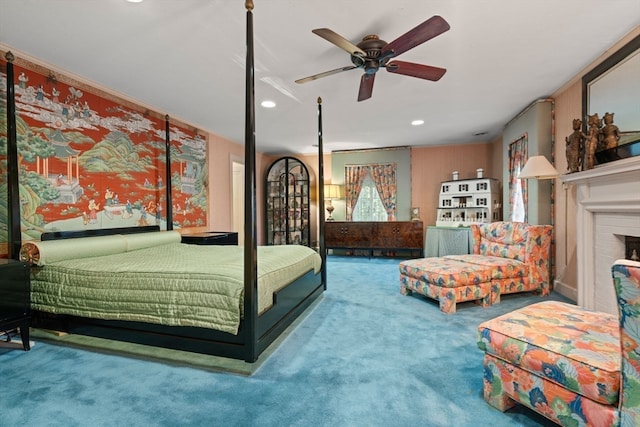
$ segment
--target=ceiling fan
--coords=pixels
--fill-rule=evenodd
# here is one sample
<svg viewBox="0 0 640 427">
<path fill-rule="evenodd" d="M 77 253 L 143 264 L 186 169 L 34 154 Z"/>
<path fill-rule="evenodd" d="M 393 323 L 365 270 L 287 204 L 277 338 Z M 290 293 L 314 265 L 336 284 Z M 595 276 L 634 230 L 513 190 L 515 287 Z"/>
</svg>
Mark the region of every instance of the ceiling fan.
<svg viewBox="0 0 640 427">
<path fill-rule="evenodd" d="M 365 71 L 361 78 L 358 97 L 358 101 L 369 99 L 372 95 L 375 75 L 380 68 L 385 68 L 389 72 L 434 81 L 439 80 L 445 73 L 447 69 L 391 59 L 449 30 L 450 26 L 442 17 L 435 15 L 429 19 L 389 43 L 381 39 L 376 35 L 367 35 L 356 45 L 328 28 L 323 28 L 312 30 L 313 33 L 327 40 L 350 54 L 353 65 L 343 67 L 296 80 L 295 83 L 303 83 L 361 67 Z"/>
</svg>

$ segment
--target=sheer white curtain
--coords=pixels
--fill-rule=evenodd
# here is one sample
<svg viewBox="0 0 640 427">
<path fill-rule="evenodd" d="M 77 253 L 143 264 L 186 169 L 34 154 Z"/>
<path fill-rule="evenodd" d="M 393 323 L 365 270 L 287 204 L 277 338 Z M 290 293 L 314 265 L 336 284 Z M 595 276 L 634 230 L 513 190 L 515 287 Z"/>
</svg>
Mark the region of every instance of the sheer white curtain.
<svg viewBox="0 0 640 427">
<path fill-rule="evenodd" d="M 510 221 L 519 222 L 527 222 L 527 185 L 526 180 L 518 178 L 519 173 L 524 166 L 528 158 L 527 148 L 528 138 L 526 133 L 509 144 L 509 181 Z"/>
<path fill-rule="evenodd" d="M 379 193 L 373 180 L 370 173 L 367 173 L 363 181 L 362 187 L 359 196 L 352 214 L 352 221 L 387 221 L 388 215 L 380 197 Z"/>
</svg>

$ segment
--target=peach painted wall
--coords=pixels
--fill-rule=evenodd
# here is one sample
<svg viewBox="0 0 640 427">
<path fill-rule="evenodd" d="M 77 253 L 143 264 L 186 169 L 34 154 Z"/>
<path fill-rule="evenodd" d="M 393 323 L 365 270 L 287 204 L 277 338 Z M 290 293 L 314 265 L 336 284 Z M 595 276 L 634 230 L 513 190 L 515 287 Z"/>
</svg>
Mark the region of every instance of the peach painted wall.
<svg viewBox="0 0 640 427">
<path fill-rule="evenodd" d="M 555 210 L 556 244 L 556 251 L 555 256 L 556 266 L 555 290 L 574 300 L 577 300 L 576 220 L 576 194 L 574 186 L 569 186 L 565 190 L 560 179 L 555 180 L 555 194 L 556 206 Z M 640 26 L 638 26 L 581 72 L 556 91 L 552 96 L 555 101 L 555 124 L 556 132 L 555 139 L 556 143 L 554 152 L 556 169 L 562 174 L 566 173 L 567 169 L 566 155 L 565 151 L 566 145 L 565 138 L 573 132 L 571 120 L 582 117 L 582 91 L 581 80 L 583 76 L 631 40 L 640 34 Z"/>
<path fill-rule="evenodd" d="M 577 300 L 577 271 L 576 248 L 576 195 L 574 187 L 567 187 L 566 192 L 561 181 L 556 179 L 555 192 L 555 240 L 556 289 L 573 300 Z M 555 96 L 556 139 L 555 152 L 555 166 L 559 173 L 563 174 L 567 172 L 567 164 L 565 151 L 566 145 L 565 138 L 573 132 L 572 125 L 572 120 L 581 116 L 581 102 L 582 90 L 580 81 L 576 81 Z"/>
<path fill-rule="evenodd" d="M 232 159 L 236 158 L 240 163 L 244 163 L 244 146 L 237 144 L 213 134 L 209 134 L 209 199 L 210 203 L 209 214 L 209 229 L 212 230 L 224 231 L 231 230 L 232 226 L 232 211 L 231 207 L 232 187 L 231 179 L 232 175 L 231 167 Z"/>
<path fill-rule="evenodd" d="M 506 152 L 504 152 L 503 145 L 502 136 L 498 135 L 495 139 L 491 141 L 491 163 L 493 167 L 491 172 L 493 177 L 501 176 L 502 172 L 501 168 L 502 167 L 498 166 L 503 164 L 503 159 Z"/>
<path fill-rule="evenodd" d="M 319 180 L 319 167 L 318 162 L 319 154 L 313 155 L 304 155 L 294 156 L 301 160 L 307 167 L 310 175 L 310 224 L 311 230 L 310 237 L 312 242 L 317 242 L 318 236 L 318 227 L 319 217 L 318 204 Z M 325 153 L 323 157 L 323 169 L 324 179 L 327 184 L 331 182 L 331 153 Z"/>
<path fill-rule="evenodd" d="M 244 194 L 235 194 L 232 190 L 232 162 L 245 163 L 245 154 L 244 145 L 235 143 L 211 133 L 209 139 L 209 209 L 208 228 L 212 231 L 240 231 L 233 229 L 232 197 L 244 197 Z M 260 220 L 264 217 L 263 195 L 264 191 L 264 178 L 266 169 L 272 161 L 270 157 L 256 151 L 256 185 L 257 203 L 256 210 L 258 245 L 263 243 L 264 221 Z"/>
<path fill-rule="evenodd" d="M 440 182 L 452 179 L 452 172 L 458 170 L 460 179 L 476 178 L 476 169 L 483 168 L 485 177 L 501 179 L 501 163 L 494 163 L 496 155 L 494 143 L 486 142 L 460 145 L 429 147 L 412 147 L 411 152 L 411 193 L 412 207 L 419 207 L 421 218 L 425 226 L 435 225 L 437 214 L 437 207 L 440 188 Z"/>
</svg>

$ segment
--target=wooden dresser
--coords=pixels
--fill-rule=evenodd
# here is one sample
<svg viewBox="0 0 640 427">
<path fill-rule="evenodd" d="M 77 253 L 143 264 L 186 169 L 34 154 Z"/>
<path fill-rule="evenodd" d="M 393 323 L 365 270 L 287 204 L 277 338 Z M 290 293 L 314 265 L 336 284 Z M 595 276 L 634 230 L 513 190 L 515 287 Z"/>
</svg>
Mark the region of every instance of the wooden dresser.
<svg viewBox="0 0 640 427">
<path fill-rule="evenodd" d="M 368 250 L 372 253 L 377 250 L 390 252 L 401 251 L 419 252 L 419 256 L 423 256 L 424 246 L 424 233 L 422 221 L 365 222 L 354 222 L 333 221 L 325 223 L 325 241 L 327 249 Z"/>
</svg>

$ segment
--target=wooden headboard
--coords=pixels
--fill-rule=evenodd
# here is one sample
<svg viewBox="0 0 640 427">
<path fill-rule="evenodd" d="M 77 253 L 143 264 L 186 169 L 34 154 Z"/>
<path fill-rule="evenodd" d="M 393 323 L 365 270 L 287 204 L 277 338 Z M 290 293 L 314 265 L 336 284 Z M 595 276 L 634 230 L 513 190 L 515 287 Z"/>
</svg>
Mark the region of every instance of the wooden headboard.
<svg viewBox="0 0 640 427">
<path fill-rule="evenodd" d="M 42 234 L 40 239 L 41 241 L 88 237 L 101 236 L 119 234 L 130 234 L 161 231 L 159 225 L 150 225 L 148 226 L 122 227 L 116 228 L 91 229 L 87 230 L 64 231 L 46 232 Z"/>
</svg>

